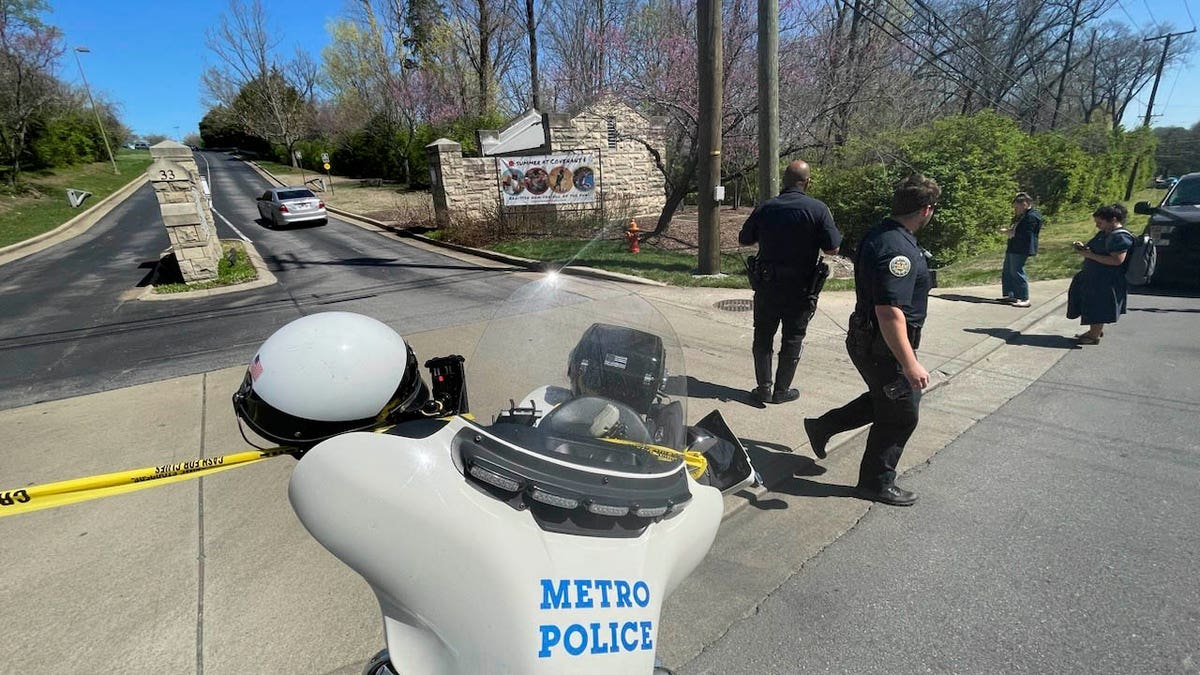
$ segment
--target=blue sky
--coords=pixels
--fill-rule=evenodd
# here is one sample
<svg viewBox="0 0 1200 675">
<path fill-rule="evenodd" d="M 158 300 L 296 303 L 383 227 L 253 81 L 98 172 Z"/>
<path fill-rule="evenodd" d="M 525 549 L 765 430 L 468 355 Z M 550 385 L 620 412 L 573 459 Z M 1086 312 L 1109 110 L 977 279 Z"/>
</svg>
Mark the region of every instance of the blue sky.
<svg viewBox="0 0 1200 675">
<path fill-rule="evenodd" d="M 213 59 L 205 45 L 205 32 L 215 26 L 228 5 L 227 0 L 48 0 L 53 10 L 47 21 L 63 31 L 68 51 L 59 65 L 62 78 L 79 83 L 79 70 L 71 49 L 82 44 L 92 52 L 79 54 L 87 80 L 93 92 L 121 105 L 123 121 L 138 135 L 157 133 L 178 138 L 195 131 L 209 106 L 201 93 L 200 75 Z M 295 45 L 303 45 L 317 57 L 329 40 L 325 24 L 342 10 L 342 0 L 265 0 L 270 23 L 282 31 L 283 43 L 290 54 Z"/>
<path fill-rule="evenodd" d="M 91 49 L 91 53 L 79 54 L 92 91 L 120 104 L 124 121 L 139 135 L 157 133 L 178 138 L 195 131 L 208 106 L 201 96 L 200 75 L 212 59 L 204 44 L 204 32 L 215 25 L 228 4 L 223 0 L 186 0 L 179 2 L 136 0 L 49 0 L 53 11 L 48 21 L 63 30 L 68 49 L 81 45 Z M 302 45 L 317 57 L 329 40 L 325 25 L 342 10 L 342 0 L 266 0 L 265 5 L 273 24 L 281 30 L 285 45 Z M 1200 120 L 1200 53 L 1186 66 L 1165 72 L 1155 104 L 1154 126 L 1189 126 Z M 1109 18 L 1129 22 L 1169 21 L 1182 31 L 1195 25 L 1188 12 L 1200 18 L 1200 0 L 1120 0 Z M 1148 85 L 1132 104 L 1125 120 L 1128 127 L 1140 124 L 1151 89 Z M 61 63 L 62 77 L 78 83 L 80 73 L 70 50 Z"/>
</svg>

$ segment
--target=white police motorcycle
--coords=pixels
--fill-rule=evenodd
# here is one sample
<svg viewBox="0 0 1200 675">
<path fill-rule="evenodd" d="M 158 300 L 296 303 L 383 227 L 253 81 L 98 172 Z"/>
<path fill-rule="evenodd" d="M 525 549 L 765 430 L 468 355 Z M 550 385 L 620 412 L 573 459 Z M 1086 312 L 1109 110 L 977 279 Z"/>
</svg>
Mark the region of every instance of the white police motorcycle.
<svg viewBox="0 0 1200 675">
<path fill-rule="evenodd" d="M 489 323 L 470 361 L 454 355 L 429 360 L 430 386 L 423 383 L 413 349 L 391 328 L 365 316 L 337 312 L 307 316 L 282 327 L 260 347 L 233 402 L 239 419 L 261 436 L 294 448 L 300 456 L 288 489 L 293 508 L 312 536 L 369 582 L 382 608 L 387 648 L 368 663 L 365 674 L 620 674 L 657 672 L 655 655 L 662 602 L 702 560 L 714 539 L 723 511 L 721 495 L 757 480 L 745 450 L 717 412 L 687 427 L 683 350 L 669 323 L 650 303 L 624 289 L 551 275 L 518 290 Z M 472 416 L 465 386 L 469 373 L 478 416 Z"/>
</svg>

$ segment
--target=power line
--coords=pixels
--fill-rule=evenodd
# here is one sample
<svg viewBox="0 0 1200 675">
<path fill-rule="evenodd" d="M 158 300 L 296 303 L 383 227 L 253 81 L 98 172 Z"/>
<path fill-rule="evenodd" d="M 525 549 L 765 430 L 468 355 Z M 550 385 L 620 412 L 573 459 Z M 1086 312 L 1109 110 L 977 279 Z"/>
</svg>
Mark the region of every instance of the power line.
<svg viewBox="0 0 1200 675">
<path fill-rule="evenodd" d="M 909 45 L 907 41 L 888 31 L 885 26 L 866 14 L 861 9 L 855 8 L 856 12 L 886 35 L 894 40 L 901 46 L 923 59 L 932 67 L 948 77 L 957 84 L 978 95 L 999 110 L 1019 118 L 1019 113 L 992 98 L 975 87 L 968 76 L 935 54 L 931 56 L 922 53 Z M 871 9 L 880 19 L 894 28 L 903 36 L 916 43 L 921 43 L 903 29 L 877 10 Z M 931 53 L 933 51 L 926 47 Z"/>
<path fill-rule="evenodd" d="M 1005 110 L 1005 104 L 979 89 L 984 85 L 975 81 L 964 72 L 941 56 L 936 56 L 940 62 L 953 70 L 973 85 L 966 88 L 979 95 L 998 109 L 1002 110 L 1015 117 L 1021 117 L 1020 113 L 1014 108 L 1010 106 Z M 1020 84 L 1012 75 L 989 60 L 980 50 L 959 34 L 958 34 L 964 45 L 971 48 L 978 54 L 979 58 L 989 64 L 997 72 L 1006 77 L 1015 84 Z M 946 31 L 954 33 L 952 28 L 933 11 L 929 10 L 936 22 L 941 22 Z M 921 42 L 917 38 L 899 27 L 894 22 L 888 21 L 894 26 L 906 37 L 916 42 Z M 896 6 L 891 0 L 884 0 L 891 6 L 903 14 L 904 9 Z M 913 11 L 914 15 L 920 15 L 916 7 L 906 3 L 906 8 Z M 931 47 L 925 47 L 928 52 L 937 54 Z M 929 15 L 920 18 L 930 19 Z"/>
<path fill-rule="evenodd" d="M 1189 18 L 1194 28 L 1195 26 L 1195 20 L 1190 10 L 1190 4 L 1189 0 L 1183 0 L 1183 4 Z"/>
<path fill-rule="evenodd" d="M 1182 71 L 1182 68 L 1176 68 L 1176 75 L 1173 80 L 1171 88 L 1165 99 L 1162 107 L 1165 108 L 1169 107 L 1172 97 L 1180 75 Z"/>
<path fill-rule="evenodd" d="M 1150 17 L 1152 22 L 1157 26 L 1158 22 L 1156 18 L 1147 1 L 1148 0 L 1142 0 L 1143 4 L 1145 7 L 1147 12 Z"/>
<path fill-rule="evenodd" d="M 1117 5 L 1129 20 L 1131 25 L 1135 27 L 1139 24 L 1128 11 L 1123 4 L 1122 0 L 1117 0 Z"/>
<path fill-rule="evenodd" d="M 963 34 L 959 32 L 942 18 L 936 11 L 922 0 L 901 0 L 911 9 L 915 12 L 918 5 L 926 14 L 924 18 L 932 18 L 935 24 L 941 24 L 943 30 L 960 41 L 962 45 L 973 50 L 984 63 L 1016 85 L 1022 84 L 1014 75 L 1005 68 L 998 66 L 991 60 Z M 1039 83 L 1037 87 L 1047 94 L 1052 93 Z M 888 4 L 892 5 L 892 0 L 885 0 Z"/>
</svg>

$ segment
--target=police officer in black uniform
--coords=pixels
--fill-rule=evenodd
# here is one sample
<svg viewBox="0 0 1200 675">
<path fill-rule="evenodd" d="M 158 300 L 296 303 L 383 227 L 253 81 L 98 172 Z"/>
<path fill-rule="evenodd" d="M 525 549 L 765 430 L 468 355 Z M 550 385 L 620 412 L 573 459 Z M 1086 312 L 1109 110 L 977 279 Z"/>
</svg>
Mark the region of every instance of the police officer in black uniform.
<svg viewBox="0 0 1200 675">
<path fill-rule="evenodd" d="M 929 374 L 917 359 L 916 352 L 926 315 L 931 278 L 922 250 L 913 234 L 933 217 L 941 191 L 934 181 L 915 174 L 897 184 L 892 200 L 891 216 L 870 230 L 861 242 L 855 262 L 856 306 L 851 316 L 846 343 L 851 360 L 868 386 L 868 391 L 846 405 L 818 417 L 803 420 L 812 449 L 818 458 L 826 457 L 825 446 L 833 435 L 872 423 L 861 463 L 857 488 L 861 497 L 890 505 L 907 506 L 916 502 L 916 495 L 895 485 L 896 468 L 906 443 L 917 426 L 921 391 L 929 385 Z"/>
<path fill-rule="evenodd" d="M 754 332 L 752 349 L 757 387 L 751 394 L 762 403 L 782 403 L 799 399 L 799 390 L 790 387 L 800 358 L 808 323 L 815 310 L 810 292 L 820 253 L 837 254 L 842 238 L 825 203 L 804 194 L 810 182 L 810 168 L 805 161 L 795 160 L 785 169 L 782 193 L 758 206 L 746 221 L 738 235 L 741 245 L 758 244 L 754 302 Z M 778 363 L 772 387 L 773 340 L 782 324 L 782 335 Z"/>
</svg>

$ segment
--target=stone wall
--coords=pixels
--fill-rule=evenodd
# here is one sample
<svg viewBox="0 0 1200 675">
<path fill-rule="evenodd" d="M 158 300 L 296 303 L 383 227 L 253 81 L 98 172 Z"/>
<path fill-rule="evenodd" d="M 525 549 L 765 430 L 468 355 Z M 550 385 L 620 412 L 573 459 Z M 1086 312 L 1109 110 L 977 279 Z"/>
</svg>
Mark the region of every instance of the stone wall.
<svg viewBox="0 0 1200 675">
<path fill-rule="evenodd" d="M 431 169 L 431 179 L 436 218 L 439 225 L 445 225 L 451 222 L 492 222 L 497 216 L 500 207 L 498 182 L 494 158 L 463 158 L 461 144 L 442 138 L 426 147 Z"/>
<path fill-rule="evenodd" d="M 649 147 L 663 153 L 666 136 L 665 119 L 648 119 L 623 103 L 610 102 L 596 105 L 575 116 L 552 113 L 543 116 L 543 125 L 549 138 L 550 154 L 584 151 L 597 153 L 599 204 L 519 207 L 506 210 L 505 216 L 520 215 L 524 209 L 531 217 L 554 221 L 555 213 L 600 214 L 605 220 L 625 224 L 634 217 L 643 222 L 656 220 L 665 203 L 665 180 Z M 495 157 L 464 158 L 460 144 L 446 139 L 440 139 L 426 147 L 430 163 L 433 196 L 437 222 L 442 225 L 467 221 L 494 222 L 500 214 L 501 206 Z"/>
<path fill-rule="evenodd" d="M 166 140 L 150 149 L 153 161 L 146 172 L 154 188 L 162 217 L 174 253 L 185 283 L 216 278 L 222 251 L 210 209 L 200 190 L 200 175 L 191 150 L 185 145 Z"/>
<path fill-rule="evenodd" d="M 610 102 L 595 105 L 573 117 L 561 114 L 548 114 L 545 121 L 549 130 L 551 153 L 558 153 L 576 150 L 597 150 L 600 156 L 599 190 L 608 218 L 612 220 L 657 219 L 665 203 L 665 180 L 648 146 L 664 153 L 666 124 L 663 118 L 648 119 L 623 103 Z"/>
</svg>

